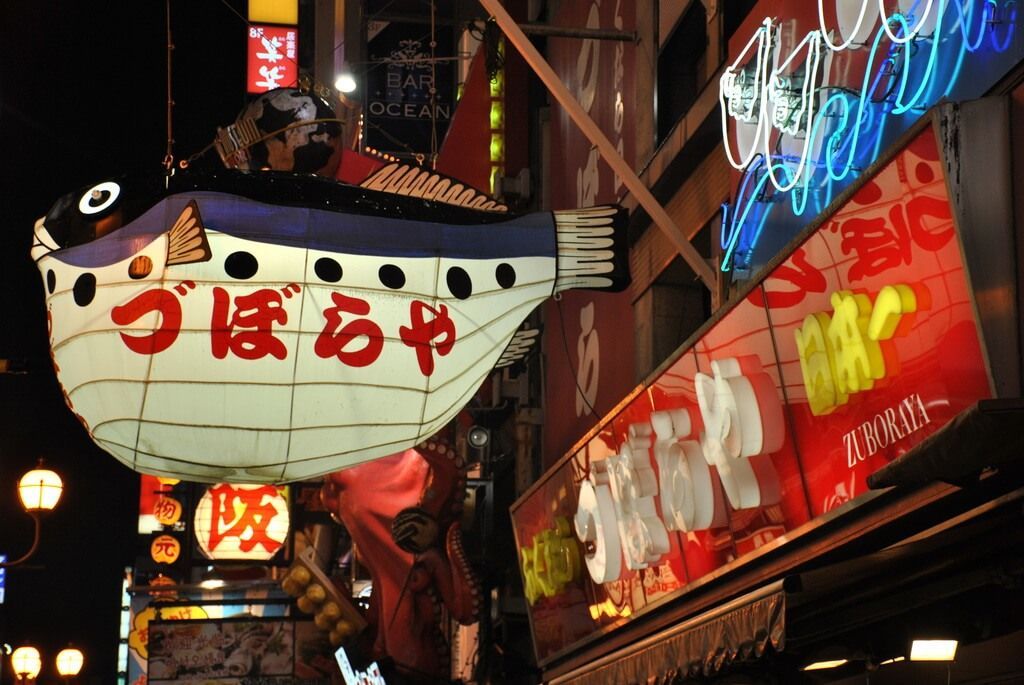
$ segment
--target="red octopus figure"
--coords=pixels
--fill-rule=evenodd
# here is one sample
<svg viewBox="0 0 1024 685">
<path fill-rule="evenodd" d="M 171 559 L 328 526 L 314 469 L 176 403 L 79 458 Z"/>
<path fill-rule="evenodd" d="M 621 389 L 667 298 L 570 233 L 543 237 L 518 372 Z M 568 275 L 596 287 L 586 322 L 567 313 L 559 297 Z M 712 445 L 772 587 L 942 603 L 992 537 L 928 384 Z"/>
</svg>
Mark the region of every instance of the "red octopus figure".
<svg viewBox="0 0 1024 685">
<path fill-rule="evenodd" d="M 448 679 L 449 648 L 439 626 L 441 604 L 462 625 L 477 621 L 481 604 L 480 585 L 463 552 L 459 522 L 465 486 L 464 462 L 447 443 L 436 437 L 409 450 L 329 474 L 320 493 L 326 507 L 347 527 L 361 561 L 369 570 L 374 584 L 367 619 L 369 625 L 359 642 L 368 647 L 370 659 L 392 660 L 397 670 L 412 681 L 435 682 Z"/>
</svg>

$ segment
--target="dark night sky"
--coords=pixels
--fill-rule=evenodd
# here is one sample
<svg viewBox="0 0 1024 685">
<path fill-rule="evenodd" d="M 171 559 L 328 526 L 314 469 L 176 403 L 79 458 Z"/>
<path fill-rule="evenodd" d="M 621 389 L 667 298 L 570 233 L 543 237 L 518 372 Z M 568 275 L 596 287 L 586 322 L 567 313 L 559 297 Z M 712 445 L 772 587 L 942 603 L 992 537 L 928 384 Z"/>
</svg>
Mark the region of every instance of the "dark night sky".
<svg viewBox="0 0 1024 685">
<path fill-rule="evenodd" d="M 42 281 L 29 257 L 32 225 L 60 195 L 107 177 L 161 166 L 166 144 L 165 3 L 159 0 L 119 0 L 93 3 L 64 0 L 2 0 L 0 7 L 0 203 L 3 214 L 0 247 L 0 358 L 12 360 L 28 372 L 0 375 L 0 551 L 16 557 L 31 543 L 31 521 L 16 504 L 16 479 L 42 457 L 65 478 L 65 494 L 58 510 L 44 521 L 40 551 L 27 565 L 8 570 L 6 603 L 0 606 L 0 642 L 36 644 L 44 653 L 43 682 L 57 682 L 51 660 L 69 640 L 86 651 L 87 664 L 80 682 L 114 683 L 122 569 L 133 560 L 138 544 L 135 534 L 138 477 L 92 444 L 64 404 L 48 357 Z M 211 142 L 217 126 L 230 123 L 244 104 L 244 23 L 220 0 L 171 0 L 174 37 L 175 157 L 186 157 Z M 5 661 L 2 683 L 10 682 L 10 669 Z M 230 0 L 244 14 L 245 0 Z"/>
</svg>

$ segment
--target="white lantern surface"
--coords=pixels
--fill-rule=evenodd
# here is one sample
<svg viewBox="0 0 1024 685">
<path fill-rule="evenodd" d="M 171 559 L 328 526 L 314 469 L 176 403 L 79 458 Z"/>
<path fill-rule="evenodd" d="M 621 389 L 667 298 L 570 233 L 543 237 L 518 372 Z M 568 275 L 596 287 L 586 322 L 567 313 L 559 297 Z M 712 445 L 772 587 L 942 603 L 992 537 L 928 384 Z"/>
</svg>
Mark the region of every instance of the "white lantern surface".
<svg viewBox="0 0 1024 685">
<path fill-rule="evenodd" d="M 38 468 L 30 471 L 23 475 L 19 482 L 18 489 L 23 508 L 28 512 L 41 511 L 48 511 L 54 509 L 59 501 L 63 490 L 63 484 L 61 478 L 53 470 Z"/>
<path fill-rule="evenodd" d="M 15 649 L 11 656 L 11 663 L 15 676 L 20 679 L 33 679 L 37 678 L 41 670 L 42 663 L 40 654 L 37 648 L 29 646 L 25 646 Z"/>
<path fill-rule="evenodd" d="M 79 674 L 84 664 L 84 656 L 81 650 L 69 647 L 64 649 L 59 652 L 56 658 L 57 673 L 63 677 L 72 677 Z"/>
<path fill-rule="evenodd" d="M 626 211 L 614 206 L 513 216 L 492 199 L 455 181 L 414 166 L 391 164 L 356 187 L 321 177 L 266 171 L 261 173 L 181 171 L 170 178 L 107 181 L 62 199 L 36 226 L 32 252 L 46 287 L 52 353 L 66 401 L 97 444 L 135 471 L 202 482 L 279 483 L 306 479 L 416 446 L 450 423 L 494 369 L 523 358 L 538 334 L 521 328 L 531 311 L 553 294 L 573 288 L 622 289 L 626 284 Z"/>
</svg>

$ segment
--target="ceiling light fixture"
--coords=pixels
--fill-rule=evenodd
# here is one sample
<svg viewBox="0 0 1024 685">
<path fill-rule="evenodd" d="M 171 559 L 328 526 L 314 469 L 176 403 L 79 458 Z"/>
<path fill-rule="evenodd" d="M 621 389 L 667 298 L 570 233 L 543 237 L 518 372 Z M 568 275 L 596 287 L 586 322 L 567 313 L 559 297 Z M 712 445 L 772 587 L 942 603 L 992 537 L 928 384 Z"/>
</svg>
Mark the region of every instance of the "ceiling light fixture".
<svg viewBox="0 0 1024 685">
<path fill-rule="evenodd" d="M 840 659 L 817 661 L 807 665 L 802 668 L 803 671 L 809 671 L 829 669 L 838 667 L 848 663 L 848 659 Z"/>
<path fill-rule="evenodd" d="M 954 661 L 958 645 L 958 640 L 942 639 L 926 639 L 928 640 L 914 639 L 911 646 L 910 657 L 910 661 Z"/>
</svg>

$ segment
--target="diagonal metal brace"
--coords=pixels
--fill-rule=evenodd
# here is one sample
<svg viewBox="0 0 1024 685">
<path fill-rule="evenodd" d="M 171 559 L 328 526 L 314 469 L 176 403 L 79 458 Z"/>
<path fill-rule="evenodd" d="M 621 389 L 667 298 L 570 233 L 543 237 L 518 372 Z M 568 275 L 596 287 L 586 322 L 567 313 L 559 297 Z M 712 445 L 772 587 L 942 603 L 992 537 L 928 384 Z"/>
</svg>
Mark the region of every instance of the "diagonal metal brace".
<svg viewBox="0 0 1024 685">
<path fill-rule="evenodd" d="M 658 227 L 672 243 L 682 257 L 712 293 L 717 292 L 717 278 L 714 270 L 697 251 L 639 177 L 617 151 L 614 146 L 583 108 L 503 7 L 498 0 L 480 0 L 481 4 L 493 17 L 508 39 L 516 48 L 581 131 L 598 150 L 602 157 L 619 177 Z"/>
</svg>

